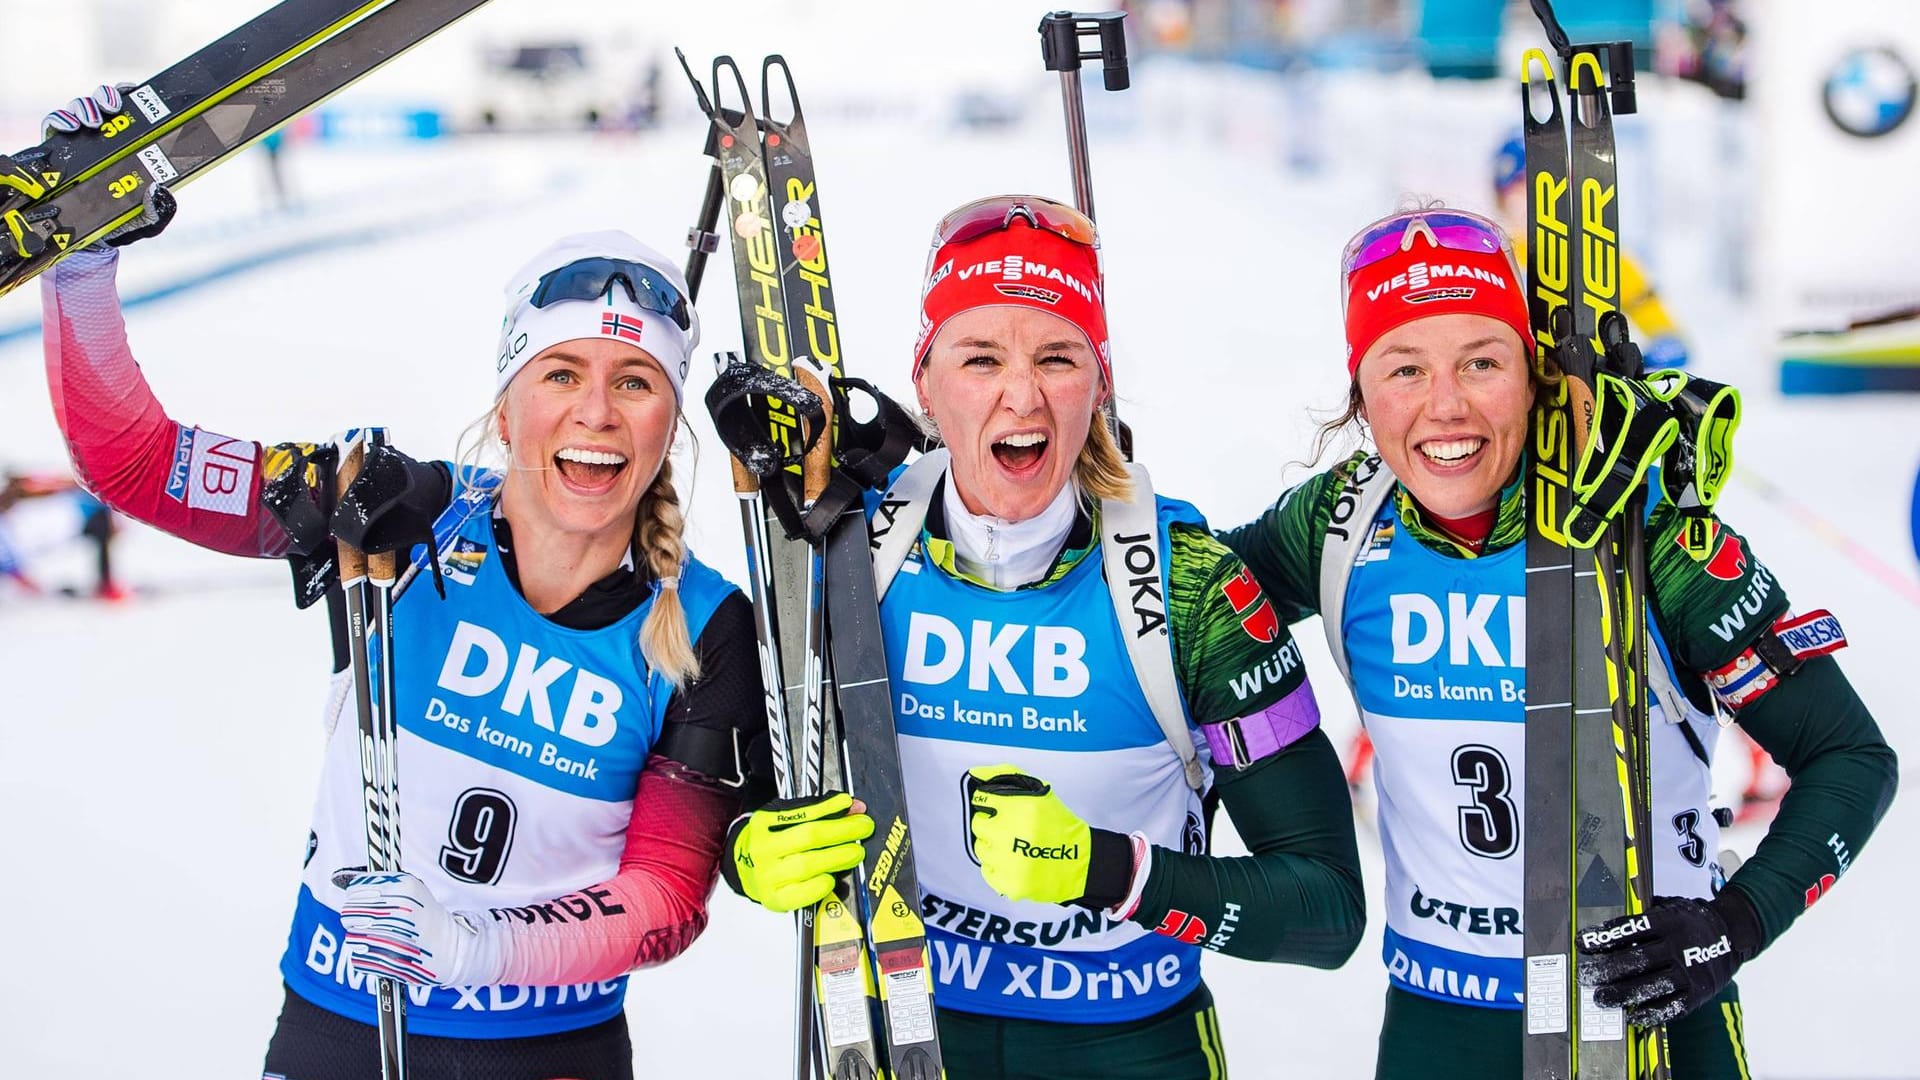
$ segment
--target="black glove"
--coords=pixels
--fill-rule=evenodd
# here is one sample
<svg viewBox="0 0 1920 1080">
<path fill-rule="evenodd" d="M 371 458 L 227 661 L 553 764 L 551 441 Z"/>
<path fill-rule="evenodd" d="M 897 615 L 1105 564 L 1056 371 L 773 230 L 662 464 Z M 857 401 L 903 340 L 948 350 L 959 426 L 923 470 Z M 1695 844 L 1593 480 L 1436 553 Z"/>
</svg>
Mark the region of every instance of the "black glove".
<svg viewBox="0 0 1920 1080">
<path fill-rule="evenodd" d="M 375 442 L 366 448 L 360 470 L 351 484 L 340 495 L 331 515 L 332 536 L 368 554 L 396 551 L 407 554 L 415 544 L 431 544 L 433 523 L 448 502 L 449 480 L 436 466 L 415 460 L 384 442 Z"/>
<path fill-rule="evenodd" d="M 1736 890 L 1727 890 L 1711 901 L 1657 896 L 1649 910 L 1582 930 L 1577 936 L 1580 952 L 1578 981 L 1593 990 L 1593 1001 L 1601 1007 L 1625 1009 L 1628 1023 L 1646 1027 L 1674 1020 L 1699 1008 L 1725 988 L 1740 965 L 1756 955 L 1765 935 L 1751 903 Z"/>
</svg>

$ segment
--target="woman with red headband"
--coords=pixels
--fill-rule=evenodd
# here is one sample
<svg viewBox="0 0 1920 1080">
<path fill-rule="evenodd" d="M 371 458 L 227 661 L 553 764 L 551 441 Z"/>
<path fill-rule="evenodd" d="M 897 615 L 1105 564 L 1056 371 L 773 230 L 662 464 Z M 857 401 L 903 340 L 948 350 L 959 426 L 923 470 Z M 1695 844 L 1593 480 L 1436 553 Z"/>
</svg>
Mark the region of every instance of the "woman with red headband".
<svg viewBox="0 0 1920 1080">
<path fill-rule="evenodd" d="M 917 400 L 941 447 L 896 474 L 886 500 L 894 524 L 875 556 L 887 651 L 948 1075 L 955 1080 L 1004 1077 L 1206 1078 L 1226 1075 L 1218 1027 L 1198 965 L 1202 948 L 1259 960 L 1337 967 L 1355 948 L 1364 918 L 1349 802 L 1294 641 L 1246 570 L 1187 504 L 1153 496 L 1145 471 L 1125 463 L 1101 411 L 1111 392 L 1102 274 L 1093 223 L 1071 208 L 1033 196 L 984 199 L 950 213 L 936 231 L 913 360 Z M 738 891 L 777 911 L 808 905 L 828 895 L 833 873 L 856 865 L 873 823 L 843 793 L 742 817 L 731 834 L 726 875 Z M 1253 855 L 1222 859 L 1207 855 L 1210 808 L 1220 801 Z"/>
<path fill-rule="evenodd" d="M 1325 427 L 1322 440 L 1357 422 L 1374 445 L 1285 493 L 1261 518 L 1224 536 L 1290 621 L 1319 613 L 1376 749 L 1375 770 L 1386 872 L 1384 957 L 1390 977 L 1377 1078 L 1519 1078 L 1524 985 L 1521 935 L 1525 640 L 1523 460 L 1531 408 L 1551 384 L 1534 368 L 1525 287 L 1505 236 L 1491 221 L 1450 209 L 1400 212 L 1364 228 L 1347 247 L 1342 269 L 1350 390 L 1346 413 Z M 1623 1007 L 1634 1024 L 1668 1023 L 1674 1078 L 1744 1080 L 1747 1074 L 1735 970 L 1766 947 L 1849 866 L 1887 806 L 1896 782 L 1894 754 L 1830 653 L 1838 644 L 1800 650 L 1792 626 L 1812 620 L 1838 634 L 1838 622 L 1823 610 L 1792 619 L 1784 589 L 1736 532 L 1712 520 L 1706 545 L 1688 548 L 1675 507 L 1661 501 L 1648 518 L 1650 608 L 1661 653 L 1649 676 L 1651 695 L 1655 902 L 1644 916 L 1609 925 L 1605 950 L 1582 958 L 1580 976 L 1600 1006 Z M 1715 706 L 1736 720 L 1792 773 L 1793 787 L 1758 852 L 1731 876 L 1723 874 L 1710 798 Z"/>
</svg>

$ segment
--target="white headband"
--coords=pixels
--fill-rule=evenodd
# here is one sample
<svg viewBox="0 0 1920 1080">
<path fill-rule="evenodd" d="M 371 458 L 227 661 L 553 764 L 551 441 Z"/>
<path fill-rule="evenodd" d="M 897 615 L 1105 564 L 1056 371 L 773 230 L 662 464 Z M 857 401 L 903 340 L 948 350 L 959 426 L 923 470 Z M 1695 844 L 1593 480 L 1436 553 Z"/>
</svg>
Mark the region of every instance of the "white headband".
<svg viewBox="0 0 1920 1080">
<path fill-rule="evenodd" d="M 590 300 L 562 300 L 537 308 L 530 301 L 543 276 L 576 261 L 594 257 L 614 258 L 640 263 L 657 272 L 684 296 L 688 290 L 677 266 L 624 232 L 610 230 L 562 237 L 530 260 L 512 277 L 507 288 L 508 304 L 496 357 L 496 397 L 528 361 L 554 345 L 571 340 L 609 338 L 627 342 L 649 353 L 660 365 L 672 385 L 677 403 L 682 398 L 690 357 L 700 338 L 698 314 L 688 305 L 690 328 L 684 332 L 671 319 L 639 307 L 623 287 L 610 287 L 603 296 Z"/>
</svg>

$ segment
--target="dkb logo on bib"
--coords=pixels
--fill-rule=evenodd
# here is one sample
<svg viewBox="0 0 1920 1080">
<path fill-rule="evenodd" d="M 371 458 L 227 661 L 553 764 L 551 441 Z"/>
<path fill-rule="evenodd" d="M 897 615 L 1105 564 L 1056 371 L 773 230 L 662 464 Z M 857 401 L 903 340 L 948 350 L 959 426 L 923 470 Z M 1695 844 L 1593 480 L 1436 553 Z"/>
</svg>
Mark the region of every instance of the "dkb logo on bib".
<svg viewBox="0 0 1920 1080">
<path fill-rule="evenodd" d="M 942 685 L 965 671 L 967 689 L 983 693 L 996 688 L 1007 694 L 1062 698 L 1076 697 L 1087 691 L 1092 679 L 1085 661 L 1088 641 L 1078 629 L 1068 626 L 997 625 L 985 620 L 972 620 L 966 632 L 952 621 L 935 614 L 917 611 L 911 613 L 903 676 L 906 681 L 927 685 Z M 1016 658 L 1025 662 L 1016 667 Z"/>
<path fill-rule="evenodd" d="M 504 713 L 521 717 L 529 707 L 534 724 L 588 746 L 604 746 L 612 740 L 618 730 L 617 713 L 623 702 L 623 693 L 616 683 L 557 657 L 543 658 L 533 646 L 522 643 L 510 663 L 507 643 L 491 630 L 462 620 L 457 625 L 437 681 L 443 689 L 471 698 L 484 697 L 505 685 L 499 706 Z M 556 727 L 550 690 L 572 671 L 573 681 L 561 719 Z M 480 670 L 471 673 L 477 653 Z"/>
</svg>

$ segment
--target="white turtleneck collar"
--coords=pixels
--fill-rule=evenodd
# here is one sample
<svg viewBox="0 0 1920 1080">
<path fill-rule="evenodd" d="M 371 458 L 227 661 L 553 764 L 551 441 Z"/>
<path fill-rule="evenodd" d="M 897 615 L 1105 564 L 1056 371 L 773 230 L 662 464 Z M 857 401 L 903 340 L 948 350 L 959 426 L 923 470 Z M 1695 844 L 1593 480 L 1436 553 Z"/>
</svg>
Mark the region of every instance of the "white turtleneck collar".
<svg viewBox="0 0 1920 1080">
<path fill-rule="evenodd" d="M 1050 571 L 1075 522 L 1077 495 L 1074 485 L 1069 482 L 1043 512 L 1025 521 L 1011 522 L 993 515 L 976 515 L 965 509 L 950 473 L 944 487 L 943 505 L 949 541 L 953 544 L 957 568 L 968 576 L 999 590 L 1010 590 L 1039 581 Z"/>
</svg>

